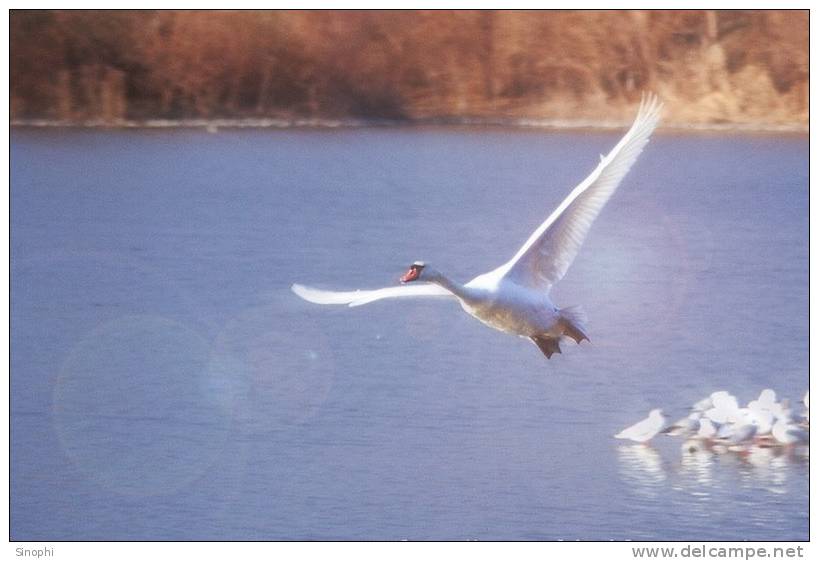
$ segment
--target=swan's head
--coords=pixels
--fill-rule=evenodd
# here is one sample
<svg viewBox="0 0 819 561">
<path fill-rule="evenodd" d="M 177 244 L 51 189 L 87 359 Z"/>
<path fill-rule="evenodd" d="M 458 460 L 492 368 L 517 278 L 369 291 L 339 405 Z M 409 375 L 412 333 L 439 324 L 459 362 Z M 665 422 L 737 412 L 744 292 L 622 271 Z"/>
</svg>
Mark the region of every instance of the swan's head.
<svg viewBox="0 0 819 561">
<path fill-rule="evenodd" d="M 406 283 L 418 280 L 423 280 L 422 278 L 426 266 L 425 262 L 417 261 L 412 264 L 407 272 L 399 279 L 401 283 Z"/>
</svg>

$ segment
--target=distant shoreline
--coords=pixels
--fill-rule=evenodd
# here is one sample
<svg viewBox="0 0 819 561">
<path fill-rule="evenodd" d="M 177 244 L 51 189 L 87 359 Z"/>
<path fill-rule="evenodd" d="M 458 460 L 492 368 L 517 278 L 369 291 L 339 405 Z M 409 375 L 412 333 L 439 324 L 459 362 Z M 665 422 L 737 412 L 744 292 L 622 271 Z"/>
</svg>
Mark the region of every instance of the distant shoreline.
<svg viewBox="0 0 819 561">
<path fill-rule="evenodd" d="M 213 132 L 223 129 L 249 128 L 258 129 L 320 129 L 447 126 L 466 127 L 485 127 L 558 130 L 606 130 L 621 129 L 628 126 L 627 122 L 586 120 L 521 118 L 499 119 L 460 117 L 410 120 L 337 119 L 316 119 L 312 118 L 296 119 L 271 118 L 231 119 L 158 119 L 105 121 L 101 120 L 69 121 L 41 119 L 12 119 L 10 125 L 16 128 L 76 128 L 99 129 L 192 129 L 201 128 Z M 801 124 L 753 123 L 672 123 L 660 125 L 660 130 L 675 132 L 728 132 L 751 133 L 790 133 L 807 134 L 810 126 Z"/>
</svg>

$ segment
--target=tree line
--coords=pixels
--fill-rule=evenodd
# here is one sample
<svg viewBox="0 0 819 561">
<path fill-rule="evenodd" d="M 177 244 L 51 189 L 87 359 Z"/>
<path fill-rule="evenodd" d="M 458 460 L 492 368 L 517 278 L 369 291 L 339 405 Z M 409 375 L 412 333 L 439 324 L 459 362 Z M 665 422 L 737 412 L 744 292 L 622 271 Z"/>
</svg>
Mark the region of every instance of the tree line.
<svg viewBox="0 0 819 561">
<path fill-rule="evenodd" d="M 464 118 L 594 118 L 618 116 L 612 107 L 627 110 L 645 89 L 657 91 L 668 103 L 672 119 L 696 122 L 807 122 L 808 46 L 808 11 L 196 11 L 162 10 L 13 10 L 10 14 L 10 90 L 12 119 L 99 120 L 276 117 L 391 119 L 396 120 Z"/>
</svg>

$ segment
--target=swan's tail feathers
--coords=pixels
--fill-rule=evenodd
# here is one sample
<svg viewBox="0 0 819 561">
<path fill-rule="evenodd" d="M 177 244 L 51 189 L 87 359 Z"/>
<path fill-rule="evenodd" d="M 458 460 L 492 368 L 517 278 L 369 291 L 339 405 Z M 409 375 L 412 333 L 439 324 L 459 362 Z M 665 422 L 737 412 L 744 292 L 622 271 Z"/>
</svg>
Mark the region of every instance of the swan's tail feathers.
<svg viewBox="0 0 819 561">
<path fill-rule="evenodd" d="M 537 335 L 530 338 L 538 347 L 549 360 L 553 354 L 562 352 L 559 345 L 559 339 L 557 338 L 546 335 Z"/>
<path fill-rule="evenodd" d="M 575 340 L 578 344 L 584 340 L 590 341 L 586 331 L 586 314 L 580 306 L 574 306 L 559 310 L 560 318 L 559 322 L 563 329 L 563 334 Z"/>
</svg>

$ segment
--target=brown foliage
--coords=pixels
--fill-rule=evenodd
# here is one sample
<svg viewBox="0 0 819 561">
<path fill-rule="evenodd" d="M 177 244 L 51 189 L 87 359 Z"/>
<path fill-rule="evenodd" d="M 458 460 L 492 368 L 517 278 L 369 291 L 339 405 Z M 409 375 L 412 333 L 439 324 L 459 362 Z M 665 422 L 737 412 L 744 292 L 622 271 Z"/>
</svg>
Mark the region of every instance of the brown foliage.
<svg viewBox="0 0 819 561">
<path fill-rule="evenodd" d="M 10 77 L 12 117 L 115 122 L 119 119 L 245 117 L 347 117 L 402 119 L 447 118 L 625 118 L 627 109 L 646 90 L 655 90 L 667 101 L 670 121 L 807 123 L 808 51 L 808 11 L 111 11 L 13 11 L 10 17 Z"/>
</svg>

